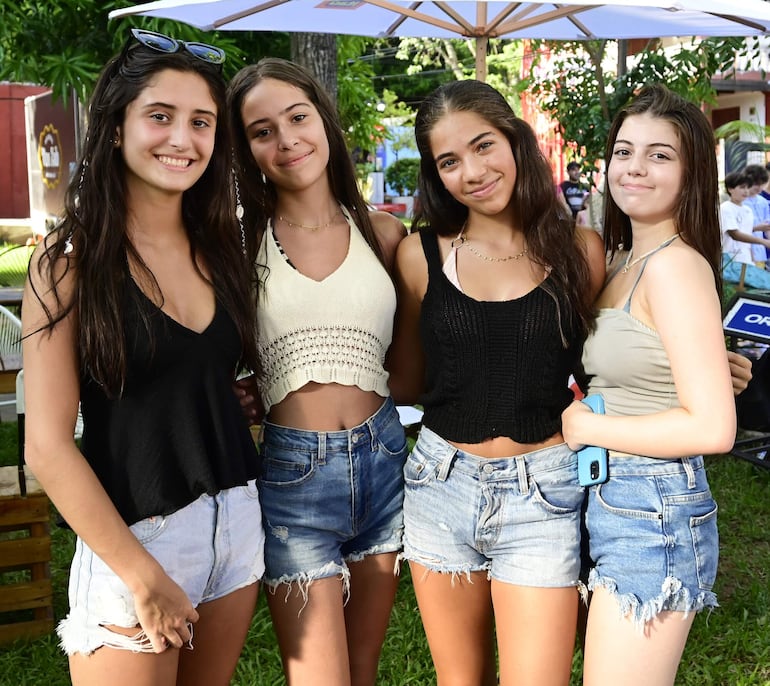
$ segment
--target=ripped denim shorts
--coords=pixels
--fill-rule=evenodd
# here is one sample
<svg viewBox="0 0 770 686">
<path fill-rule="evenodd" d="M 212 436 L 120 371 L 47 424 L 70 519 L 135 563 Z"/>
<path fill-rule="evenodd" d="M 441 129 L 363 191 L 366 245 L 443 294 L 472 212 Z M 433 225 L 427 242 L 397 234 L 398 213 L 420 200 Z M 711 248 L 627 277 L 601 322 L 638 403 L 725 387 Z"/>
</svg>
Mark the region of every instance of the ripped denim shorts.
<svg viewBox="0 0 770 686">
<path fill-rule="evenodd" d="M 349 574 L 346 562 L 361 560 L 368 555 L 397 552 L 401 549 L 403 526 L 403 466 L 407 451 L 405 434 L 392 400 L 388 397 L 376 413 L 359 425 L 348 430 L 321 432 L 292 429 L 264 421 L 261 449 L 262 469 L 259 484 L 265 531 L 265 584 L 270 586 L 297 581 L 305 584 L 317 579 L 340 575 L 347 590 Z"/>
<path fill-rule="evenodd" d="M 717 523 L 717 506 L 709 489 L 703 458 L 662 459 L 610 453 L 609 481 L 589 489 L 586 519 L 590 554 L 593 564 L 588 583 L 589 590 L 601 586 L 618 598 L 621 615 L 629 615 L 638 625 L 650 620 L 662 611 L 690 612 L 718 605 L 712 589 L 716 576 L 719 550 Z"/>
<path fill-rule="evenodd" d="M 579 587 L 580 555 L 580 520 L 585 491 L 578 483 L 576 454 L 563 443 L 521 455 L 501 458 L 485 458 L 460 450 L 424 426 L 405 467 L 404 540 L 403 558 L 420 565 L 432 572 L 467 575 L 471 572 L 486 571 L 489 578 L 509 584 L 546 588 Z"/>
<path fill-rule="evenodd" d="M 213 496 L 203 494 L 195 501 L 172 514 L 147 518 L 129 526 L 132 532 L 143 546 L 160 564 L 166 572 L 186 593 L 194 607 L 227 595 L 257 582 L 264 572 L 264 535 L 261 524 L 259 496 L 255 482 L 251 480 L 247 485 L 224 490 Z M 122 580 L 78 537 L 70 572 L 69 587 L 70 614 L 58 624 L 57 630 L 62 648 L 69 656 L 75 653 L 87 655 L 104 646 L 136 652 L 153 652 L 148 640 L 139 628 L 134 636 L 126 636 L 107 629 L 109 625 L 129 628 L 139 626 L 132 594 Z"/>
</svg>

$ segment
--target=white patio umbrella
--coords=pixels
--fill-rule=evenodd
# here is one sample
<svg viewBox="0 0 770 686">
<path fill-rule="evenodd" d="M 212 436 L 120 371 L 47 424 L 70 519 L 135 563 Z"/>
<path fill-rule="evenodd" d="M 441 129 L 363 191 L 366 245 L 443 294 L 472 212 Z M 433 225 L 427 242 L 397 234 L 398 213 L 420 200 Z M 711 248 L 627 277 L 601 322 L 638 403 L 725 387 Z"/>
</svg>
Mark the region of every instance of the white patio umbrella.
<svg viewBox="0 0 770 686">
<path fill-rule="evenodd" d="M 513 2 L 474 0 L 266 0 L 160 0 L 110 12 L 110 18 L 138 15 L 160 17 L 180 21 L 205 30 L 239 30 L 332 33 L 379 37 L 476 38 L 476 77 L 483 81 L 486 76 L 486 51 L 489 38 L 539 38 L 560 40 L 644 38 L 667 36 L 725 36 L 760 35 L 770 31 L 770 3 L 763 0 L 557 0 L 531 0 Z"/>
</svg>

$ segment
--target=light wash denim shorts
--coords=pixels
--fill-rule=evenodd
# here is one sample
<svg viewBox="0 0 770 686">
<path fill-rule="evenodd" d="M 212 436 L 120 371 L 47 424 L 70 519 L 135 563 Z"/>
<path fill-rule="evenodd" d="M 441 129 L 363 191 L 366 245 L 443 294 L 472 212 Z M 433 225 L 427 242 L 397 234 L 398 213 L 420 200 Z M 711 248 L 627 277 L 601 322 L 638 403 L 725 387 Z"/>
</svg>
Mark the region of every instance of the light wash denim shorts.
<svg viewBox="0 0 770 686">
<path fill-rule="evenodd" d="M 609 481 L 589 489 L 586 519 L 590 553 L 594 566 L 589 575 L 589 590 L 601 585 L 618 598 L 621 614 L 630 616 L 639 625 L 667 610 L 687 612 L 718 606 L 712 588 L 716 577 L 719 549 L 717 522 L 717 506 L 709 489 L 703 458 L 661 459 L 611 453 L 609 463 Z"/>
<path fill-rule="evenodd" d="M 514 585 L 549 588 L 577 586 L 580 568 L 580 515 L 585 491 L 578 483 L 576 454 L 563 444 L 512 457 L 486 458 L 461 451 L 424 426 L 405 467 L 404 540 L 403 558 L 418 563 L 431 571 L 466 575 L 475 571 L 487 571 L 488 578 Z"/>
<path fill-rule="evenodd" d="M 403 525 L 403 466 L 407 451 L 405 434 L 392 400 L 388 397 L 376 413 L 359 425 L 348 430 L 321 432 L 299 430 L 263 422 L 262 471 L 259 483 L 265 530 L 266 584 L 274 587 L 281 583 L 298 582 L 304 591 L 312 580 L 339 575 L 348 589 L 349 573 L 346 562 L 358 561 L 369 555 L 399 551 L 402 543 Z"/>
<path fill-rule="evenodd" d="M 255 481 L 251 481 L 246 486 L 230 488 L 212 496 L 204 494 L 192 503 L 169 515 L 151 517 L 133 524 L 130 528 L 143 547 L 157 560 L 166 572 L 186 593 L 194 606 L 220 598 L 258 581 L 264 573 L 264 533 L 262 527 L 259 497 Z M 132 594 L 121 579 L 78 537 L 70 572 L 69 587 L 70 612 L 57 628 L 62 648 L 68 655 L 79 653 L 86 655 L 103 646 L 139 652 L 152 652 L 143 630 L 130 637 L 111 631 L 103 626 L 136 627 L 138 623 Z"/>
</svg>

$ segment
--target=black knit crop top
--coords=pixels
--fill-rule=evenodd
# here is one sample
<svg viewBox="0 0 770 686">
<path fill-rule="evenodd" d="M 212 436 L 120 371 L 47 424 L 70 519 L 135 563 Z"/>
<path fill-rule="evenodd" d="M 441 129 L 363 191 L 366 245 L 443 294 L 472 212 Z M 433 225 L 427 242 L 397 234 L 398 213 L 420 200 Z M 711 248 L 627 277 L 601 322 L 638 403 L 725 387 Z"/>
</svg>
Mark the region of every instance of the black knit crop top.
<svg viewBox="0 0 770 686">
<path fill-rule="evenodd" d="M 508 301 L 477 301 L 460 292 L 443 273 L 436 234 L 423 232 L 421 238 L 429 273 L 428 287 L 421 308 L 420 328 L 426 363 L 425 393 L 421 401 L 424 407 L 423 424 L 447 440 L 475 444 L 494 437 L 504 436 L 521 443 L 534 443 L 543 441 L 561 430 L 561 414 L 574 397 L 567 381 L 579 357 L 580 341 L 574 332 L 567 329 L 569 317 L 564 316 L 565 297 L 558 302 L 544 287 L 551 277 L 523 297 Z M 564 348 L 562 333 L 569 346 Z"/>
<path fill-rule="evenodd" d="M 97 383 L 85 374 L 81 381 L 81 403 L 84 427 L 81 450 L 122 517 L 129 525 L 150 516 L 170 514 L 192 502 L 204 493 L 214 494 L 224 489 L 244 484 L 258 474 L 258 458 L 255 446 L 232 386 L 241 351 L 241 342 L 235 325 L 221 303 L 217 302 L 214 316 L 208 327 L 200 333 L 188 329 L 160 311 L 131 280 L 124 300 L 125 336 L 128 361 L 126 380 L 120 398 L 108 397 Z M 148 318 L 154 340 L 151 345 L 140 317 L 142 309 Z"/>
</svg>

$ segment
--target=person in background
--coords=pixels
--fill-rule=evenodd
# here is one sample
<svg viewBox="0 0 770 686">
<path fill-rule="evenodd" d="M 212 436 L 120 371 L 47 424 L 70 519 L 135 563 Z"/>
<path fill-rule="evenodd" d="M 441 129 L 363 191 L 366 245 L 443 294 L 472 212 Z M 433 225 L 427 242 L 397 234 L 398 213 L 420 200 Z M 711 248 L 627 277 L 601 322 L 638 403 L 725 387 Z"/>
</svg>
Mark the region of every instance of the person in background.
<svg viewBox="0 0 770 686">
<path fill-rule="evenodd" d="M 588 615 L 584 660 L 584 685 L 666 686 L 672 684 L 696 612 L 718 605 L 713 590 L 718 554 L 716 507 L 708 485 L 702 454 L 728 452 L 735 438 L 735 407 L 721 321 L 720 229 L 716 201 L 718 190 L 713 131 L 700 109 L 659 85 L 647 86 L 618 114 L 610 130 L 607 148 L 609 195 L 605 212 L 605 242 L 612 254 L 623 244 L 630 250 L 612 271 L 598 300 L 598 324 L 584 344 L 583 366 L 590 379 L 588 392 L 603 395 L 607 414 L 593 414 L 583 403 L 573 402 L 562 415 L 563 436 L 573 450 L 593 444 L 609 448 L 609 481 L 589 488 L 586 522 L 593 565 L 588 584 L 592 594 Z M 698 187 L 687 182 L 698 172 Z"/>
<path fill-rule="evenodd" d="M 770 237 L 770 203 L 759 194 L 770 178 L 770 175 L 763 165 L 747 165 L 744 170 L 744 174 L 749 178 L 749 192 L 743 204 L 751 209 L 753 214 L 753 233 L 755 237 L 764 238 Z M 762 268 L 766 266 L 768 248 L 761 244 L 755 244 L 751 246 L 753 259 L 756 266 Z"/>
<path fill-rule="evenodd" d="M 369 212 L 359 190 L 336 111 L 321 85 L 304 69 L 288 61 L 268 58 L 241 70 L 230 83 L 228 97 L 247 224 L 255 229 L 248 235 L 261 277 L 257 311 L 259 348 L 264 371 L 259 383 L 265 417 L 261 446 L 263 466 L 259 481 L 266 535 L 266 583 L 268 603 L 278 639 L 287 682 L 291 685 L 367 686 L 375 683 L 380 653 L 397 587 L 396 558 L 402 546 L 403 465 L 407 450 L 405 435 L 389 392 L 384 360 L 391 338 L 397 294 L 390 275 L 396 247 L 406 233 L 402 222 L 384 212 Z"/>
<path fill-rule="evenodd" d="M 756 266 L 751 250 L 754 245 L 759 246 L 764 249 L 770 247 L 770 239 L 764 238 L 760 231 L 755 235 L 753 231 L 754 221 L 754 215 L 751 209 L 745 202 L 749 196 L 751 181 L 745 172 L 731 172 L 725 176 L 724 186 L 729 198 L 720 205 L 720 221 L 722 236 L 722 251 L 729 259 L 739 263 Z"/>
<path fill-rule="evenodd" d="M 261 513 L 256 483 L 259 457 L 231 386 L 240 367 L 258 370 L 248 263 L 244 255 L 229 190 L 232 185 L 231 139 L 225 111 L 224 52 L 213 46 L 182 41 L 135 28 L 123 51 L 104 68 L 93 93 L 82 159 L 67 193 L 64 219 L 34 252 L 25 291 L 22 317 L 26 412 L 26 460 L 54 504 L 78 536 L 69 582 L 70 611 L 57 628 L 75 685 L 223 686 L 229 684 L 249 628 L 264 567 Z M 80 402 L 84 426 L 80 450 L 72 437 Z"/>
<path fill-rule="evenodd" d="M 581 166 L 577 161 L 570 161 L 567 166 L 568 178 L 561 182 L 559 186 L 566 201 L 568 206 L 572 212 L 573 220 L 576 219 L 578 214 L 583 207 L 584 201 L 588 193 L 586 187 L 580 182 Z"/>
<path fill-rule="evenodd" d="M 603 282 L 605 261 L 598 233 L 579 229 L 554 193 L 551 170 L 529 125 L 517 118 L 501 94 L 485 83 L 469 80 L 445 84 L 425 99 L 417 114 L 415 132 L 421 159 L 420 187 L 424 214 L 415 221 L 419 230 L 403 240 L 397 252 L 398 314 L 389 360 L 393 397 L 400 403 L 422 402 L 425 410 L 420 436 L 405 466 L 404 546 L 439 685 L 498 684 L 493 651 L 496 631 L 501 685 L 563 685 L 569 684 L 578 605 L 580 521 L 584 492 L 578 483 L 576 456 L 564 443 L 558 416 L 574 397 L 567 383 L 593 319 L 592 300 Z"/>
</svg>

